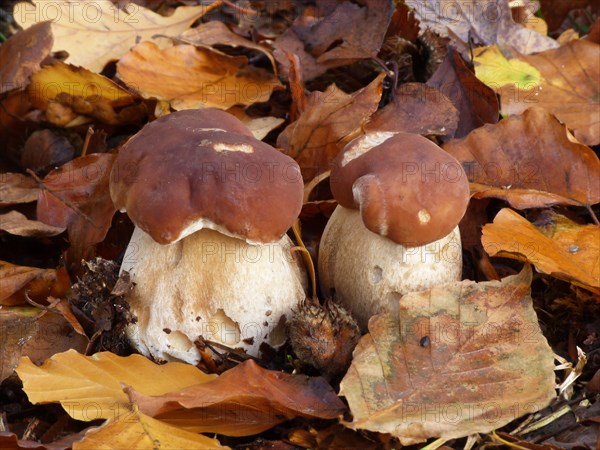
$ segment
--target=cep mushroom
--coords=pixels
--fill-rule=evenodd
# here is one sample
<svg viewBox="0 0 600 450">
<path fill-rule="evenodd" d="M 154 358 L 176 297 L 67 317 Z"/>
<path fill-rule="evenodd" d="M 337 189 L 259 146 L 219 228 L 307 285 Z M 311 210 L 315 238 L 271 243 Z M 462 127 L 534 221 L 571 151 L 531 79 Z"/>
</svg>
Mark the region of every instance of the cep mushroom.
<svg viewBox="0 0 600 450">
<path fill-rule="evenodd" d="M 303 185 L 299 167 L 292 159 L 253 137 L 249 129 L 228 113 L 211 109 L 181 111 L 162 117 L 147 125 L 121 148 L 111 172 L 110 191 L 115 206 L 128 214 L 136 227 L 123 259 L 121 270 L 129 271 L 136 286 L 127 298 L 137 319 L 129 328 L 129 339 L 142 354 L 161 360 L 180 360 L 194 364 L 199 363 L 200 355 L 194 343 L 199 336 L 235 348 L 241 348 L 256 356 L 262 342 L 277 347 L 285 341 L 285 322 L 299 301 L 305 298 L 306 278 L 300 261 L 292 255 L 292 242 L 285 233 L 297 217 L 302 206 Z"/>
<path fill-rule="evenodd" d="M 327 295 L 333 290 L 338 301 L 352 312 L 364 331 L 371 315 L 396 307 L 402 295 L 460 279 L 462 270 L 462 254 L 458 224 L 465 212 L 469 201 L 469 187 L 466 175 L 459 162 L 428 139 L 414 134 L 386 132 L 373 132 L 349 142 L 333 162 L 330 180 L 332 192 L 338 203 L 323 233 L 319 251 L 319 273 L 322 292 Z"/>
</svg>

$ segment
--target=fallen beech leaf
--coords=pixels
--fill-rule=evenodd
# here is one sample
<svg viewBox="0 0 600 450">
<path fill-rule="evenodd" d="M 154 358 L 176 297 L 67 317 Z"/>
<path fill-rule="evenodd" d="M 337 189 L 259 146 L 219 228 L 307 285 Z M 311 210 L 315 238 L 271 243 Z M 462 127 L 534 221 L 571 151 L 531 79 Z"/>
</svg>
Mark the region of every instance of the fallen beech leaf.
<svg viewBox="0 0 600 450">
<path fill-rule="evenodd" d="M 232 57 L 203 48 L 198 48 L 191 45 L 179 45 L 162 50 L 153 42 L 144 42 L 134 47 L 128 54 L 121 58 L 117 65 L 118 75 L 125 83 L 144 97 L 168 101 L 175 110 L 213 107 L 225 109 L 238 104 L 247 105 L 268 100 L 273 90 L 283 88 L 274 75 L 263 69 L 249 66 L 245 57 Z"/>
<path fill-rule="evenodd" d="M 235 116 L 249 128 L 255 138 L 261 140 L 270 132 L 280 126 L 286 120 L 279 118 L 270 116 L 264 117 L 252 117 L 247 114 L 243 108 L 235 106 L 226 111 Z"/>
<path fill-rule="evenodd" d="M 0 173 L 0 207 L 16 204 L 33 202 L 37 200 L 39 192 L 38 184 L 30 177 L 26 175 L 15 173 Z"/>
<path fill-rule="evenodd" d="M 449 99 L 437 89 L 421 83 L 404 83 L 394 93 L 392 101 L 382 109 L 374 113 L 365 128 L 367 132 L 374 131 L 408 132 L 416 134 L 453 137 L 458 125 L 459 115 L 457 110 Z"/>
<path fill-rule="evenodd" d="M 493 223 L 484 226 L 482 240 L 485 251 L 491 256 L 498 256 L 528 261 L 535 265 L 539 271 L 576 284 L 600 294 L 600 227 L 595 225 L 579 225 L 558 214 L 554 214 L 550 223 L 543 228 L 538 228 L 512 210 L 504 208 L 495 217 Z"/>
<path fill-rule="evenodd" d="M 45 174 L 54 168 L 62 165 L 73 159 L 75 152 L 74 147 L 66 137 L 58 134 L 49 129 L 42 129 L 32 133 L 27 140 L 21 152 L 21 166 L 25 169 L 29 169 L 38 174 L 42 173 Z"/>
<path fill-rule="evenodd" d="M 365 88 L 351 94 L 346 94 L 334 85 L 329 86 L 325 92 L 314 91 L 308 96 L 305 109 L 299 119 L 289 125 L 279 136 L 277 140 L 277 146 L 282 148 L 284 153 L 296 160 L 301 168 L 303 177 L 305 181 L 311 180 L 321 173 L 329 169 L 329 164 L 342 149 L 346 143 L 357 135 L 372 113 L 376 111 L 382 92 L 382 85 L 385 74 L 381 74 Z"/>
<path fill-rule="evenodd" d="M 445 59 L 431 78 L 427 81 L 427 85 L 437 88 L 450 99 L 459 112 L 458 126 L 454 138 L 460 138 L 465 137 L 473 130 L 487 123 L 497 123 L 499 118 L 499 106 L 497 98 L 493 90 L 480 81 L 466 64 L 458 52 L 454 48 L 449 48 Z"/>
<path fill-rule="evenodd" d="M 142 394 L 134 387 L 125 389 L 131 400 L 139 406 L 140 411 L 170 424 L 198 432 L 212 432 L 233 436 L 245 436 L 259 433 L 287 420 L 297 417 L 332 419 L 339 417 L 346 408 L 328 383 L 322 377 L 308 377 L 304 375 L 294 375 L 263 369 L 251 360 L 249 360 L 227 371 L 211 382 L 193 386 L 156 397 Z"/>
<path fill-rule="evenodd" d="M 20 305 L 27 304 L 25 294 L 35 301 L 43 302 L 49 294 L 56 297 L 64 295 L 69 287 L 69 282 L 54 269 L 46 269 L 15 265 L 4 261 L 0 261 L 0 305 Z"/>
<path fill-rule="evenodd" d="M 517 55 L 507 60 L 496 47 L 476 49 L 475 66 L 477 77 L 497 92 L 501 98 L 501 111 L 505 114 L 516 115 L 533 106 L 543 107 L 554 114 L 572 130 L 579 141 L 588 145 L 596 145 L 600 143 L 600 111 L 598 107 L 598 85 L 600 81 L 600 66 L 596 64 L 600 57 L 600 45 L 584 40 L 578 39 L 567 43 L 559 48 L 532 55 Z"/>
<path fill-rule="evenodd" d="M 38 365 L 57 352 L 65 351 L 72 348 L 84 352 L 89 342 L 87 337 L 74 333 L 71 326 L 61 314 L 51 311 L 45 311 L 38 308 L 28 307 L 0 307 L 0 336 L 2 336 L 2 344 L 0 348 L 0 382 L 12 374 L 22 356 L 27 356 Z"/>
<path fill-rule="evenodd" d="M 447 284 L 425 291 L 407 294 L 392 307 L 397 310 L 372 317 L 369 322 L 369 333 L 362 338 L 354 352 L 354 360 L 341 385 L 340 395 L 345 395 L 355 420 L 345 425 L 355 429 L 364 429 L 393 434 L 405 445 L 422 442 L 431 437 L 439 437 L 445 440 L 492 431 L 525 414 L 543 409 L 555 396 L 553 353 L 540 329 L 530 296 L 531 271 L 528 265 L 522 273 L 502 280 L 479 283 L 465 281 Z"/>
<path fill-rule="evenodd" d="M 16 211 L 12 211 L 5 214 L 0 214 L 0 229 L 14 235 L 30 237 L 40 237 L 55 236 L 65 231 L 66 227 L 55 227 L 36 220 L 30 220 L 24 215 Z"/>
<path fill-rule="evenodd" d="M 197 450 L 229 449 L 229 447 L 221 446 L 218 440 L 179 429 L 147 416 L 135 408 L 109 420 L 101 426 L 87 431 L 83 440 L 73 444 L 73 450 L 104 450 L 139 449 L 170 450 L 175 449 Z"/>
<path fill-rule="evenodd" d="M 576 205 L 590 205 L 600 202 L 600 161 L 591 149 L 570 139 L 565 128 L 551 114 L 540 108 L 530 108 L 521 115 L 507 118 L 494 125 L 488 124 L 473 131 L 464 139 L 450 141 L 443 145 L 443 149 L 460 161 L 467 174 L 476 198 L 494 197 L 506 200 L 514 207 L 520 209 L 540 207 L 557 204 Z"/>
<path fill-rule="evenodd" d="M 286 53 L 298 55 L 304 80 L 308 81 L 324 73 L 329 69 L 350 64 L 358 60 L 376 57 L 382 44 L 392 13 L 392 2 L 384 0 L 366 0 L 363 6 L 347 1 L 339 3 L 332 8 L 331 13 L 320 17 L 300 16 L 286 32 L 275 40 L 273 54 L 280 65 L 282 73 L 287 79 L 290 65 Z"/>
<path fill-rule="evenodd" d="M 93 253 L 93 246 L 104 239 L 112 221 L 113 216 L 116 210 L 111 200 L 108 187 L 110 171 L 115 158 L 114 154 L 92 154 L 77 158 L 55 170 L 49 173 L 43 180 L 43 188 L 40 192 L 37 205 L 37 216 L 39 220 L 49 225 L 60 227 L 67 227 L 70 243 L 68 258 L 70 263 L 78 263 L 83 259 L 90 259 Z"/>
<path fill-rule="evenodd" d="M 448 36 L 449 30 L 465 43 L 470 42 L 472 37 L 477 43 L 488 45 L 493 44 L 513 47 L 521 53 L 528 54 L 556 48 L 560 45 L 552 39 L 516 23 L 513 19 L 509 4 L 506 0 L 491 0 L 484 2 L 457 2 L 453 0 L 406 0 L 407 5 L 414 9 L 422 28 L 428 27 L 443 36 Z"/>
<path fill-rule="evenodd" d="M 49 102 L 61 93 L 84 98 L 91 98 L 98 102 L 101 98 L 106 100 L 110 105 L 115 107 L 128 105 L 133 103 L 134 99 L 131 94 L 106 77 L 83 68 L 59 62 L 45 67 L 34 74 L 27 89 L 30 101 L 36 108 L 43 110 L 47 108 Z"/>
<path fill-rule="evenodd" d="M 67 51 L 69 55 L 67 62 L 99 73 L 109 61 L 117 59 L 128 51 L 136 42 L 153 39 L 153 35 L 160 34 L 176 35 L 188 28 L 191 24 L 221 2 L 216 2 L 208 6 L 178 7 L 171 16 L 165 17 L 129 1 L 122 10 L 109 0 L 96 0 L 90 3 L 73 0 L 49 3 L 45 0 L 32 0 L 17 3 L 14 8 L 14 19 L 21 27 L 26 28 L 43 21 L 50 21 L 54 38 L 53 51 Z M 171 46 L 170 38 L 156 38 L 155 41 L 160 47 Z"/>
<path fill-rule="evenodd" d="M 253 42 L 238 35 L 232 31 L 222 22 L 215 20 L 204 23 L 197 27 L 185 31 L 179 35 L 178 39 L 183 42 L 197 46 L 211 47 L 213 51 L 217 51 L 213 47 L 216 45 L 224 45 L 232 47 L 241 47 L 257 51 L 262 53 L 268 58 L 272 65 L 275 75 L 277 75 L 277 68 L 275 60 L 269 48 L 260 44 Z"/>
<path fill-rule="evenodd" d="M 44 22 L 35 25 L 28 29 L 16 33 L 0 46 L 0 61 L 4 61 L 0 69 L 0 94 L 16 89 L 24 87 L 29 81 L 29 77 L 40 68 L 40 64 L 49 54 L 53 44 L 53 39 L 49 22 Z"/>
<path fill-rule="evenodd" d="M 23 383 L 23 387 L 31 403 L 50 403 L 59 402 L 71 417 L 85 421 L 113 418 L 130 409 L 127 396 L 122 389 L 121 383 L 131 386 L 148 395 L 159 395 L 170 391 L 208 382 L 217 376 L 205 374 L 193 366 L 181 363 L 172 362 L 159 366 L 143 356 L 135 354 L 127 357 L 120 357 L 108 352 L 100 352 L 88 357 L 71 350 L 61 353 L 57 353 L 38 367 L 28 358 L 22 358 L 16 370 Z"/>
</svg>

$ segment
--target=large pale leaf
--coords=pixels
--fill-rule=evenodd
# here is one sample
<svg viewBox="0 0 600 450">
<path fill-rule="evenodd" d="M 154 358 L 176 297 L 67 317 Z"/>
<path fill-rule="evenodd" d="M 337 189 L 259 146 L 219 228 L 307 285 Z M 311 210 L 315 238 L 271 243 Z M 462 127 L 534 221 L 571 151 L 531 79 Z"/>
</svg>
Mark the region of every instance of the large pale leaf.
<svg viewBox="0 0 600 450">
<path fill-rule="evenodd" d="M 540 207 L 557 204 L 576 205 L 590 205 L 600 202 L 600 161 L 594 152 L 588 147 L 569 139 L 566 129 L 553 115 L 538 107 L 529 109 L 519 116 L 510 117 L 495 124 L 489 124 L 472 131 L 465 139 L 449 141 L 442 148 L 461 162 L 471 184 L 471 188 L 476 198 L 493 197 L 502 198 L 518 209 Z"/>
<path fill-rule="evenodd" d="M 254 361 L 250 360 L 227 371 L 217 379 L 205 384 L 200 384 L 154 397 L 128 389 L 131 400 L 138 405 L 142 412 L 176 426 L 199 432 L 213 432 L 233 436 L 245 436 L 259 433 L 287 420 L 297 417 L 332 419 L 339 417 L 346 408 L 328 383 L 322 377 L 308 377 L 304 375 L 293 375 L 261 368 Z"/>
<path fill-rule="evenodd" d="M 523 53 L 539 52 L 560 46 L 556 41 L 533 30 L 516 23 L 513 19 L 508 0 L 466 1 L 444 0 L 407 0 L 407 4 L 414 10 L 422 28 L 428 27 L 445 37 L 452 33 L 465 43 L 473 41 L 480 44 L 497 44 L 514 48 Z M 534 16 L 529 20 L 536 20 Z"/>
<path fill-rule="evenodd" d="M 122 10 L 110 0 L 97 0 L 90 2 L 75 0 L 65 0 L 58 2 L 50 2 L 46 0 L 32 0 L 28 2 L 21 2 L 15 5 L 14 14 L 15 21 L 23 28 L 27 28 L 39 22 L 50 21 L 54 38 L 53 51 L 67 51 L 69 55 L 67 62 L 84 67 L 95 72 L 100 72 L 107 62 L 119 58 L 138 42 L 153 39 L 154 34 L 177 35 L 185 30 L 196 20 L 220 2 L 215 2 L 209 6 L 178 7 L 170 17 L 162 16 L 133 2 L 128 2 Z M 164 38 L 155 38 L 155 42 L 161 47 L 170 46 L 171 40 Z"/>
<path fill-rule="evenodd" d="M 516 54 L 506 57 L 495 47 L 479 49 L 474 60 L 477 77 L 501 95 L 501 111 L 505 114 L 519 114 L 533 106 L 540 106 L 554 114 L 572 130 L 579 141 L 588 145 L 596 145 L 600 143 L 600 100 L 598 88 L 600 81 L 600 45 L 583 39 L 577 39 L 558 48 L 533 55 Z"/>
<path fill-rule="evenodd" d="M 600 227 L 595 225 L 579 225 L 558 214 L 551 214 L 539 228 L 512 210 L 504 208 L 496 216 L 492 224 L 488 224 L 483 227 L 482 243 L 486 252 L 492 256 L 498 256 L 512 258 L 531 262 L 539 271 L 577 284 L 600 294 Z"/>
<path fill-rule="evenodd" d="M 228 449 L 229 447 L 221 446 L 218 440 L 179 429 L 140 413 L 136 407 L 133 411 L 129 411 L 109 420 L 103 426 L 88 431 L 82 441 L 74 443 L 73 450 L 120 450 L 124 449 L 137 450 L 153 449 L 158 450 L 172 450 L 176 449 L 197 450 Z"/>
<path fill-rule="evenodd" d="M 76 419 L 86 421 L 112 418 L 129 408 L 129 401 L 122 389 L 121 382 L 149 395 L 159 395 L 174 390 L 209 381 L 215 378 L 215 375 L 207 375 L 193 366 L 175 362 L 159 365 L 140 355 L 132 355 L 128 357 L 120 357 L 108 352 L 97 353 L 88 357 L 73 351 L 55 354 L 40 367 L 33 364 L 29 358 L 23 358 L 16 370 L 23 383 L 24 389 L 32 403 L 47 403 L 60 402 L 70 416 Z"/>
<path fill-rule="evenodd" d="M 439 286 L 427 291 L 408 294 L 401 298 L 396 310 L 372 317 L 369 322 L 369 333 L 362 338 L 354 352 L 354 361 L 342 382 L 340 394 L 346 396 L 354 418 L 349 427 L 394 434 L 405 444 L 418 443 L 432 437 L 450 439 L 493 430 L 525 414 L 545 407 L 554 397 L 554 376 L 553 353 L 539 327 L 530 296 L 531 269 L 527 266 L 521 274 L 498 281 L 478 283 L 466 281 Z"/>
</svg>

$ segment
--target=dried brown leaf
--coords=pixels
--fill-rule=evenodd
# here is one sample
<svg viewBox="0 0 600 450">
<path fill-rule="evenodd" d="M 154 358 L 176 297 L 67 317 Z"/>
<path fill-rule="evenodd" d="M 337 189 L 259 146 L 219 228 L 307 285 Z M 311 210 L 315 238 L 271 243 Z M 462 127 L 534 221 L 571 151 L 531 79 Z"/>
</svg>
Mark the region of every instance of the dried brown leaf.
<svg viewBox="0 0 600 450">
<path fill-rule="evenodd" d="M 29 83 L 29 77 L 40 68 L 40 64 L 49 54 L 53 44 L 53 39 L 51 31 L 51 26 L 49 22 L 43 22 L 35 25 L 26 30 L 20 31 L 16 33 L 0 46 L 0 61 L 4 61 L 0 68 L 0 95 L 11 90 L 21 88 Z"/>
<path fill-rule="evenodd" d="M 529 108 L 521 115 L 507 118 L 494 125 L 488 124 L 471 132 L 465 139 L 448 141 L 443 148 L 462 163 L 471 183 L 471 188 L 476 198 L 494 197 L 504 199 L 516 208 L 521 209 L 559 204 L 576 205 L 590 205 L 600 202 L 600 160 L 590 148 L 569 139 L 567 131 L 552 115 L 542 108 Z"/>
<path fill-rule="evenodd" d="M 16 204 L 33 202 L 37 200 L 39 192 L 38 184 L 30 177 L 26 175 L 17 173 L 2 173 L 0 176 L 0 207 Z"/>
<path fill-rule="evenodd" d="M 294 375 L 263 369 L 251 360 L 249 360 L 225 372 L 214 381 L 156 397 L 145 395 L 133 389 L 127 389 L 130 399 L 137 404 L 142 412 L 170 424 L 198 432 L 213 432 L 233 436 L 245 436 L 259 433 L 287 420 L 297 417 L 335 419 L 344 412 L 345 407 L 328 383 L 321 377 L 312 378 L 302 375 Z"/>
<path fill-rule="evenodd" d="M 333 84 L 324 92 L 314 91 L 308 96 L 305 109 L 299 119 L 288 126 L 278 137 L 277 145 L 283 149 L 284 153 L 296 160 L 301 168 L 303 177 L 305 181 L 311 180 L 321 173 L 329 170 L 330 163 L 341 150 L 347 142 L 358 135 L 369 117 L 377 108 L 382 92 L 382 85 L 385 75 L 381 74 L 365 88 L 351 94 L 346 94 Z"/>
<path fill-rule="evenodd" d="M 365 128 L 367 132 L 376 131 L 404 132 L 425 135 L 453 137 L 457 128 L 459 119 L 459 113 L 450 100 L 436 88 L 420 83 L 404 83 L 395 92 L 391 102 L 372 116 Z"/>
<path fill-rule="evenodd" d="M 89 259 L 93 254 L 93 246 L 103 240 L 111 224 L 112 218 L 116 210 L 111 200 L 108 187 L 110 171 L 115 158 L 113 154 L 93 154 L 77 158 L 72 161 L 49 173 L 43 180 L 43 189 L 40 193 L 37 206 L 37 216 L 39 220 L 49 225 L 67 228 L 71 245 L 69 249 L 69 261 L 78 263 L 83 259 Z"/>
<path fill-rule="evenodd" d="M 24 215 L 16 211 L 11 211 L 5 214 L 0 214 L 0 229 L 14 235 L 29 237 L 42 237 L 55 236 L 65 231 L 66 227 L 55 227 L 36 220 L 30 220 Z"/>
<path fill-rule="evenodd" d="M 46 269 L 15 265 L 4 261 L 0 261 L 0 301 L 0 305 L 23 305 L 27 303 L 25 295 L 36 301 L 42 302 L 46 299 L 48 295 L 59 297 L 64 295 L 69 287 L 69 280 L 62 272 L 51 269 Z"/>
<path fill-rule="evenodd" d="M 521 274 L 494 281 L 479 283 L 465 281 L 448 284 L 426 291 L 406 294 L 398 303 L 396 311 L 374 316 L 369 320 L 369 333 L 361 339 L 354 353 L 354 360 L 341 385 L 340 395 L 346 396 L 354 417 L 349 427 L 389 433 L 400 438 L 403 444 L 418 443 L 432 437 L 440 437 L 446 440 L 489 431 L 500 427 L 524 414 L 542 409 L 555 397 L 553 353 L 540 329 L 530 296 L 531 270 L 527 266 Z"/>
</svg>

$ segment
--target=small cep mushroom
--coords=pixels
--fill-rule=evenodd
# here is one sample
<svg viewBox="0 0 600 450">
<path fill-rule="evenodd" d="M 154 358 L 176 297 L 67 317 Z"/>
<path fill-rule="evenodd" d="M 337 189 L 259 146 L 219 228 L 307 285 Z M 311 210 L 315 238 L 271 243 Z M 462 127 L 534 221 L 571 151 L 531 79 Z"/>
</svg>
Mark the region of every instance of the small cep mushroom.
<svg viewBox="0 0 600 450">
<path fill-rule="evenodd" d="M 136 286 L 127 298 L 138 321 L 130 325 L 129 338 L 140 352 L 160 360 L 181 360 L 196 365 L 201 357 L 194 343 L 199 336 L 235 348 L 242 348 L 255 357 L 262 342 L 277 347 L 285 341 L 285 322 L 299 301 L 305 298 L 306 277 L 299 259 L 292 255 L 292 242 L 285 233 L 298 216 L 302 205 L 303 185 L 299 167 L 293 160 L 253 137 L 251 132 L 237 119 L 222 111 L 207 109 L 179 111 L 160 118 L 147 125 L 121 148 L 111 172 L 110 193 L 116 207 L 127 213 L 136 226 L 120 269 L 129 271 Z"/>
<path fill-rule="evenodd" d="M 362 329 L 366 330 L 368 319 L 374 314 L 397 307 L 400 297 L 409 292 L 424 290 L 439 284 L 460 280 L 462 268 L 462 254 L 458 224 L 465 212 L 469 201 L 469 184 L 465 173 L 459 162 L 429 140 L 419 135 L 389 132 L 371 132 L 350 142 L 333 162 L 330 180 L 332 192 L 339 204 L 329 220 L 322 237 L 319 252 L 319 270 L 321 291 L 326 295 L 335 289 L 336 299 L 352 313 Z"/>
</svg>

